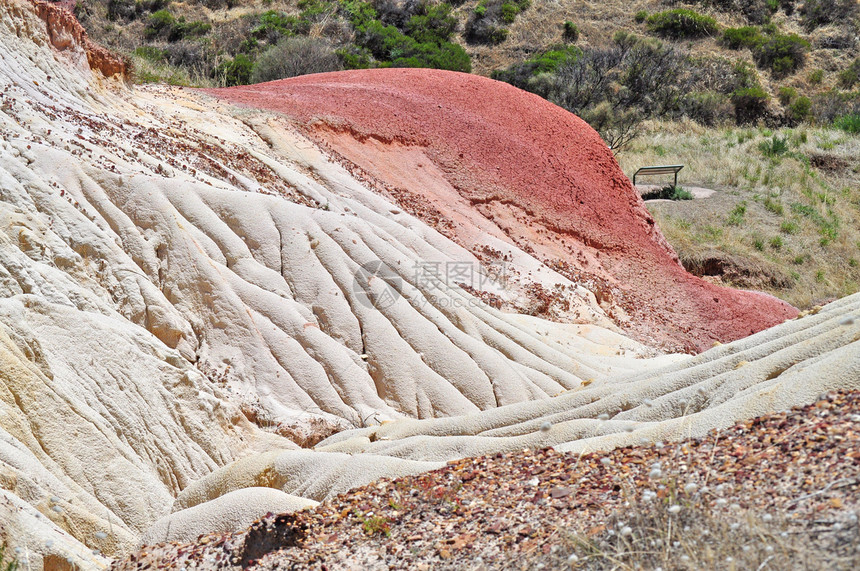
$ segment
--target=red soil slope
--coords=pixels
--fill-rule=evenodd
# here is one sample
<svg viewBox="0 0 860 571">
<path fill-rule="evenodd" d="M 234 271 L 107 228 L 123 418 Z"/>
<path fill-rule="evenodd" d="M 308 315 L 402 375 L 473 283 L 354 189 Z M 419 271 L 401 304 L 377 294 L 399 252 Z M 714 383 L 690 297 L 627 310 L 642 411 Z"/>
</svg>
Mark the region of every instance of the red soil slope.
<svg viewBox="0 0 860 571">
<path fill-rule="evenodd" d="M 207 91 L 215 96 L 244 105 L 284 112 L 312 137 L 389 186 L 408 208 L 453 238 L 471 230 L 462 228 L 462 208 L 448 207 L 420 169 L 428 166 L 498 233 L 594 292 L 604 307 L 630 335 L 656 346 L 693 351 L 746 336 L 795 316 L 796 309 L 768 295 L 716 286 L 685 272 L 601 137 L 578 117 L 534 95 L 499 82 L 472 75 L 425 69 L 379 69 L 311 75 L 257 85 Z M 417 148 L 432 166 L 414 159 Z M 455 221 L 441 225 L 439 217 Z M 433 207 L 421 208 L 422 201 Z"/>
</svg>

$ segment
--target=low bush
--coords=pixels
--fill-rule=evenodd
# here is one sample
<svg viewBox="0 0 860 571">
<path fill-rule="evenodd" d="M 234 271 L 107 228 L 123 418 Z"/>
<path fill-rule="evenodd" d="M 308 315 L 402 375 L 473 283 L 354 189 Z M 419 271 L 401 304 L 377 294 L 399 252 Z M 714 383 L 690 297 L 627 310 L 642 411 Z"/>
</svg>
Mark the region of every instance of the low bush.
<svg viewBox="0 0 860 571">
<path fill-rule="evenodd" d="M 276 44 L 284 38 L 296 35 L 307 35 L 310 31 L 312 19 L 315 13 L 313 8 L 304 12 L 299 17 L 272 10 L 263 13 L 256 16 L 256 24 L 252 29 L 250 38 L 254 43 L 250 47 L 256 48 L 261 47 L 255 42 L 263 42 L 267 45 L 272 46 Z M 310 17 L 303 16 L 310 11 Z"/>
<path fill-rule="evenodd" d="M 724 30 L 721 40 L 723 45 L 730 49 L 738 50 L 744 48 L 755 48 L 763 39 L 762 35 L 758 27 L 750 26 L 745 26 L 738 28 L 728 28 Z"/>
<path fill-rule="evenodd" d="M 254 63 L 246 54 L 238 54 L 233 59 L 220 63 L 213 71 L 213 75 L 221 83 L 227 86 L 245 85 L 250 83 L 254 67 Z"/>
<path fill-rule="evenodd" d="M 565 21 L 563 25 L 563 38 L 567 41 L 573 43 L 577 42 L 579 38 L 580 33 L 578 28 L 575 23 L 569 21 Z"/>
<path fill-rule="evenodd" d="M 789 145 L 786 137 L 778 137 L 777 135 L 773 135 L 771 139 L 763 141 L 758 145 L 759 150 L 766 156 L 772 158 L 780 156 L 788 152 L 789 150 Z"/>
<path fill-rule="evenodd" d="M 505 70 L 494 70 L 491 76 L 494 79 L 508 83 L 525 90 L 541 92 L 533 83 L 535 78 L 542 74 L 550 74 L 556 71 L 561 65 L 572 61 L 581 56 L 582 51 L 573 46 L 559 46 L 537 54 L 524 62 L 513 65 Z"/>
<path fill-rule="evenodd" d="M 778 99 L 782 105 L 787 105 L 796 98 L 798 94 L 796 89 L 789 86 L 779 87 L 778 94 Z"/>
<path fill-rule="evenodd" d="M 832 123 L 833 127 L 844 131 L 851 134 L 860 134 L 860 113 L 852 113 L 854 114 L 849 114 L 838 117 Z"/>
<path fill-rule="evenodd" d="M 493 45 L 501 43 L 507 38 L 509 31 L 503 24 L 509 24 L 514 22 L 518 14 L 530 7 L 530 0 L 481 0 L 467 22 L 465 29 L 466 40 L 471 43 L 488 44 Z"/>
<path fill-rule="evenodd" d="M 164 61 L 166 55 L 166 51 L 153 46 L 140 46 L 134 50 L 133 54 L 137 56 L 152 62 Z"/>
<path fill-rule="evenodd" d="M 805 63 L 806 53 L 810 46 L 809 42 L 794 34 L 776 34 L 768 37 L 754 48 L 753 54 L 757 64 L 761 67 L 770 69 L 777 76 L 783 76 L 800 68 Z"/>
<path fill-rule="evenodd" d="M 767 112 L 767 107 L 769 96 L 761 87 L 747 87 L 738 89 L 731 95 L 731 100 L 735 110 L 736 123 L 740 124 L 753 123 L 764 116 Z"/>
<path fill-rule="evenodd" d="M 718 30 L 717 21 L 711 17 L 686 9 L 674 9 L 654 14 L 647 18 L 648 30 L 661 36 L 677 39 L 686 38 L 696 38 L 715 35 Z"/>
<path fill-rule="evenodd" d="M 679 186 L 667 185 L 660 189 L 644 193 L 642 195 L 642 200 L 664 199 L 677 201 L 682 200 L 690 200 L 694 198 L 693 194 Z"/>
<path fill-rule="evenodd" d="M 810 98 L 805 96 L 800 96 L 790 103 L 788 110 L 789 117 L 793 123 L 798 123 L 804 121 L 810 116 L 812 107 L 812 102 Z"/>
<path fill-rule="evenodd" d="M 350 21 L 355 31 L 355 43 L 359 49 L 345 49 L 338 52 L 346 68 L 366 67 L 368 53 L 379 65 L 398 67 L 426 67 L 466 72 L 471 72 L 471 64 L 469 56 L 461 46 L 442 39 L 453 34 L 455 22 L 450 18 L 450 7 L 444 4 L 434 7 L 428 5 L 418 10 L 404 25 L 406 30 L 414 33 L 416 37 L 409 36 L 393 25 L 386 25 L 380 20 L 377 12 L 371 4 L 355 0 L 343 0 L 339 7 Z"/>
<path fill-rule="evenodd" d="M 857 58 L 844 70 L 839 73 L 840 86 L 845 89 L 850 89 L 860 81 L 860 58 Z"/>
<path fill-rule="evenodd" d="M 251 83 L 259 83 L 308 74 L 342 70 L 340 59 L 327 40 L 302 36 L 284 38 L 276 45 L 264 52 L 256 61 L 251 78 Z"/>
<path fill-rule="evenodd" d="M 824 73 L 822 69 L 813 70 L 808 76 L 807 81 L 812 85 L 818 85 L 822 83 Z"/>
<path fill-rule="evenodd" d="M 204 35 L 211 31 L 212 26 L 208 23 L 200 21 L 186 22 L 185 17 L 175 18 L 167 9 L 162 9 L 151 14 L 144 29 L 144 37 L 148 40 L 152 40 L 158 38 L 173 42 L 189 37 L 196 37 Z"/>
<path fill-rule="evenodd" d="M 634 17 L 634 21 L 637 23 L 642 23 L 646 21 L 649 15 L 648 11 L 642 10 L 636 13 Z"/>
<path fill-rule="evenodd" d="M 404 26 L 405 33 L 420 43 L 440 43 L 449 41 L 457 28 L 457 20 L 452 14 L 452 9 L 450 5 L 444 3 L 436 5 L 431 5 L 427 3 L 420 3 L 418 13 L 411 16 Z"/>
</svg>

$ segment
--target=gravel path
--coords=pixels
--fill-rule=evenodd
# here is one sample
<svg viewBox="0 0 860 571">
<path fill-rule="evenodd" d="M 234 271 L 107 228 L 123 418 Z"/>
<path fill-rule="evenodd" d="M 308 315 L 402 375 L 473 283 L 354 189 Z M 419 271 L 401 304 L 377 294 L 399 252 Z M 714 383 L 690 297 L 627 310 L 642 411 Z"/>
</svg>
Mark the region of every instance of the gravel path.
<svg viewBox="0 0 860 571">
<path fill-rule="evenodd" d="M 597 454 L 571 455 L 545 449 L 458 460 L 439 470 L 396 480 L 384 480 L 339 496 L 311 510 L 266 518 L 241 534 L 204 536 L 192 545 L 169 544 L 148 548 L 114 565 L 115 570 L 159 567 L 285 569 L 394 569 L 611 568 L 732 569 L 856 569 L 860 563 L 860 537 L 856 520 L 860 509 L 860 392 L 825 394 L 815 405 L 758 418 L 701 439 L 665 445 L 661 443 Z"/>
</svg>

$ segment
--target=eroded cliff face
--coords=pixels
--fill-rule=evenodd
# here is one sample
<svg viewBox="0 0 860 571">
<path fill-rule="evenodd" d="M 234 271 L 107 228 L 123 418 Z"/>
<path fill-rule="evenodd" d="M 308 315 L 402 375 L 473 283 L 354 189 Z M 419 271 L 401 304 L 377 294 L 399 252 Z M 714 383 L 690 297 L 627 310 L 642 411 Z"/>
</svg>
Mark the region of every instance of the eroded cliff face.
<svg viewBox="0 0 860 571">
<path fill-rule="evenodd" d="M 50 2 L 39 0 L 30 0 L 31 5 L 35 7 L 36 14 L 45 22 L 47 35 L 52 47 L 58 52 L 84 53 L 90 69 L 98 72 L 107 78 L 117 76 L 128 80 L 129 64 L 125 59 L 96 44 L 90 40 L 85 31 L 71 11 L 74 6 L 74 1 Z"/>
<path fill-rule="evenodd" d="M 395 192 L 351 161 L 304 136 L 282 115 L 228 105 L 198 92 L 160 86 L 134 89 L 91 68 L 84 35 L 51 8 L 20 0 L 0 0 L 0 528 L 0 535 L 30 569 L 67 565 L 97 570 L 144 538 L 151 541 L 192 538 L 204 531 L 237 529 L 269 510 L 301 507 L 380 477 L 427 471 L 455 457 L 535 446 L 594 449 L 722 426 L 771 407 L 798 404 L 829 388 L 856 386 L 858 325 L 827 311 L 692 358 L 658 353 L 620 333 L 592 291 L 501 234 L 476 253 L 405 210 Z M 552 322 L 524 313 L 549 290 L 561 308 Z M 409 177 L 424 155 L 404 148 L 393 155 Z M 479 237 L 485 228 L 464 214 L 459 235 Z M 341 431 L 312 450 L 300 450 L 293 441 L 315 441 L 331 431 Z M 382 157 L 390 149 L 370 145 L 352 151 Z M 421 174 L 427 185 L 446 180 L 444 173 Z M 857 312 L 857 299 L 850 299 L 834 311 Z"/>
</svg>

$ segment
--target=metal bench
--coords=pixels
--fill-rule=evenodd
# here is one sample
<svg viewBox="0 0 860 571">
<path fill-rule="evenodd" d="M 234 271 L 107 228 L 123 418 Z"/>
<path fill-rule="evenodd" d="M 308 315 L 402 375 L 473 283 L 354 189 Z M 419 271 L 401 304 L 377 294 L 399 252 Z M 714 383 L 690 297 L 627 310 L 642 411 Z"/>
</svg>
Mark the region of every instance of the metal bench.
<svg viewBox="0 0 860 571">
<path fill-rule="evenodd" d="M 674 186 L 677 186 L 678 173 L 685 165 L 663 165 L 661 166 L 648 166 L 639 168 L 633 176 L 633 184 L 636 185 L 636 178 L 638 174 L 647 175 L 674 174 Z"/>
</svg>

